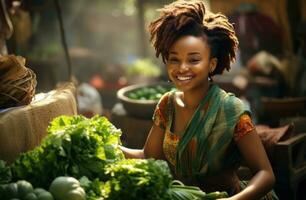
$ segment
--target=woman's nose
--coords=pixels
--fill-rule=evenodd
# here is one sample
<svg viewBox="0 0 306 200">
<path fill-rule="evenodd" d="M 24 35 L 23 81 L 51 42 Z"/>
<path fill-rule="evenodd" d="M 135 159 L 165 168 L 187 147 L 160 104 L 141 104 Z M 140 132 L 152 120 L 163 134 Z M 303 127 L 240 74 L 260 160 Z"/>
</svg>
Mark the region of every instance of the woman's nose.
<svg viewBox="0 0 306 200">
<path fill-rule="evenodd" d="M 188 64 L 186 63 L 181 63 L 179 69 L 180 72 L 184 72 L 189 70 Z"/>
</svg>

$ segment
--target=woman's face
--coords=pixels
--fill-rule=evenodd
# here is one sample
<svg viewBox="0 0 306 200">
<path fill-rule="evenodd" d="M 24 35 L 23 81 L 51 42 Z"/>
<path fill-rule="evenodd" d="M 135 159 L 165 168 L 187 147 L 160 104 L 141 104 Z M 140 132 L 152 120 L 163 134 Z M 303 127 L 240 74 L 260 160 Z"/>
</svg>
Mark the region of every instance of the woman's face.
<svg viewBox="0 0 306 200">
<path fill-rule="evenodd" d="M 187 91 L 193 91 L 191 90 L 206 88 L 208 83 L 208 73 L 215 69 L 217 62 L 217 58 L 210 58 L 210 47 L 206 41 L 203 37 L 187 36 L 183 36 L 174 43 L 169 50 L 169 56 L 166 63 L 167 67 L 168 74 L 170 79 L 175 85 L 178 89 L 184 92 Z"/>
</svg>

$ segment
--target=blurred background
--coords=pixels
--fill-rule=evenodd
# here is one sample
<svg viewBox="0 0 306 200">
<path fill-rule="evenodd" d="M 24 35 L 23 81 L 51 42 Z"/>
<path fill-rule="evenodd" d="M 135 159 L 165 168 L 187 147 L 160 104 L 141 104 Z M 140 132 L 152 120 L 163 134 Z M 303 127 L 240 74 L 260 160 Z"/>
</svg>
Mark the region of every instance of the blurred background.
<svg viewBox="0 0 306 200">
<path fill-rule="evenodd" d="M 116 90 L 126 85 L 142 82 L 147 82 L 159 80 L 167 80 L 164 66 L 160 59 L 155 58 L 153 49 L 149 42 L 149 38 L 147 30 L 148 23 L 157 17 L 156 9 L 173 1 L 167 0 L 93 0 L 89 1 L 81 0 L 66 0 L 60 2 L 61 18 L 72 68 L 71 73 L 79 83 L 88 83 L 97 89 L 102 96 L 103 106 L 108 110 L 114 106 Z M 206 0 L 207 8 L 215 12 L 221 12 L 227 15 L 234 24 L 240 44 L 237 61 L 233 65 L 228 79 L 215 79 L 229 89 L 244 96 L 248 86 L 260 86 L 262 90 L 248 93 L 250 101 L 254 95 L 266 95 L 275 97 L 296 96 L 302 96 L 306 94 L 305 83 L 305 70 L 306 0 L 269 0 L 265 1 L 255 0 Z M 2 4 L 6 5 L 14 31 L 10 37 L 4 37 L 8 54 L 20 55 L 26 58 L 27 66 L 33 69 L 37 76 L 37 91 L 47 91 L 53 88 L 58 82 L 70 79 L 60 29 L 59 14 L 54 0 L 2 0 Z M 249 75 L 253 77 L 257 75 L 263 78 L 258 80 L 240 79 Z M 237 74 L 244 75 L 233 81 Z M 255 101 L 251 103 L 256 107 Z"/>
<path fill-rule="evenodd" d="M 59 3 L 66 44 L 71 62 L 71 73 L 79 83 L 88 83 L 97 89 L 102 96 L 103 106 L 108 110 L 114 106 L 116 90 L 124 86 L 140 82 L 148 82 L 156 80 L 167 80 L 164 66 L 160 59 L 155 58 L 153 49 L 149 42 L 149 38 L 147 30 L 148 23 L 157 17 L 156 9 L 171 2 L 170 0 L 115 0 L 111 1 L 101 0 L 66 0 Z M 265 1 L 253 0 L 206 0 L 207 8 L 215 12 L 221 12 L 228 16 L 235 27 L 240 43 L 237 61 L 233 65 L 228 77 L 220 80 L 217 76 L 215 82 L 220 82 L 224 87 L 240 95 L 247 95 L 249 100 L 256 107 L 258 103 L 254 98 L 261 94 L 275 97 L 296 96 L 306 95 L 304 70 L 305 66 L 306 2 L 302 0 L 269 0 Z M 33 69 L 37 76 L 37 91 L 47 91 L 53 88 L 59 82 L 69 79 L 69 72 L 62 42 L 58 10 L 54 0 L 25 0 L 21 1 L 2 0 L 2 4 L 6 5 L 14 30 L 11 36 L 5 40 L 8 54 L 20 55 L 26 58 L 28 67 Z M 262 87 L 258 90 L 250 92 L 249 86 Z M 247 75 L 253 76 L 258 75 L 259 79 L 251 81 Z"/>
<path fill-rule="evenodd" d="M 127 147 L 141 148 L 152 123 L 152 113 L 157 102 L 139 103 L 122 97 L 127 89 L 138 89 L 145 84 L 164 83 L 168 80 L 164 64 L 154 56 L 154 48 L 150 45 L 147 25 L 159 15 L 156 9 L 174 1 L 168 0 L 29 0 L 0 0 L 0 51 L 2 55 L 8 54 L 19 55 L 25 58 L 27 67 L 35 72 L 37 81 L 36 93 L 47 92 L 55 88 L 58 83 L 73 80 L 77 85 L 78 113 L 90 117 L 96 114 L 107 116 L 112 122 L 123 131 L 122 140 Z M 214 81 L 227 91 L 235 93 L 253 112 L 253 120 L 270 157 L 277 177 L 276 191 L 284 199 L 305 199 L 306 171 L 306 34 L 306 0 L 205 0 L 208 10 L 224 13 L 234 25 L 239 42 L 236 62 L 232 64 L 232 69 L 221 76 L 214 77 Z M 122 96 L 117 96 L 120 89 Z M 286 178 L 279 178 L 281 173 Z M 274 148 L 272 153 L 271 144 Z"/>
</svg>

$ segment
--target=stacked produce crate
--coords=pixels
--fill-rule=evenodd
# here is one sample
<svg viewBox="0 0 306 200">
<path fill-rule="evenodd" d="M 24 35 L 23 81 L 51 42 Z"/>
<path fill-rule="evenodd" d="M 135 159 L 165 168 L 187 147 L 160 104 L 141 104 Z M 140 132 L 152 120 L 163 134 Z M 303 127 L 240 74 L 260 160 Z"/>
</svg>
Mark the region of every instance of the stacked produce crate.
<svg viewBox="0 0 306 200">
<path fill-rule="evenodd" d="M 277 179 L 275 189 L 279 196 L 281 200 L 289 199 L 296 200 L 305 199 L 306 197 L 305 193 L 306 181 L 306 133 L 301 133 L 284 141 L 278 142 L 275 146 L 272 158 L 273 168 Z"/>
</svg>

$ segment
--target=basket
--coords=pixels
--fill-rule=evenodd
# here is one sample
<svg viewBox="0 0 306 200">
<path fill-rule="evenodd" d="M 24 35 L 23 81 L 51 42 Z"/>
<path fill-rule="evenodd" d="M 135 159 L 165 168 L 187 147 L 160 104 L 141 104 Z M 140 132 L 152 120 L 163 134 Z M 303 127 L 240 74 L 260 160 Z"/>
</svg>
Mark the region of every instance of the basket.
<svg viewBox="0 0 306 200">
<path fill-rule="evenodd" d="M 30 69 L 25 66 L 25 59 L 19 56 L 8 55 L 6 56 L 0 57 L 0 109 L 4 109 L 6 108 L 18 106 L 27 105 L 31 102 L 35 94 L 36 84 L 37 86 L 36 76 L 34 72 Z"/>
</svg>

